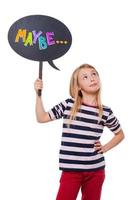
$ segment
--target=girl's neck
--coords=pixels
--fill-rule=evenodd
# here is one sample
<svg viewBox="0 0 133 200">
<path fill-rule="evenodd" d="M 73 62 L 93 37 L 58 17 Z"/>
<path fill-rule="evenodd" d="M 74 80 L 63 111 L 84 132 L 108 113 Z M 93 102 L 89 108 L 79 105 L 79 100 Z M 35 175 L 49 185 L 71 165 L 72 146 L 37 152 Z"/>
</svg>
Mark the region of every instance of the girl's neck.
<svg viewBox="0 0 133 200">
<path fill-rule="evenodd" d="M 93 106 L 97 106 L 96 95 L 83 95 L 82 99 L 82 103 L 86 104 L 87 105 Z"/>
</svg>

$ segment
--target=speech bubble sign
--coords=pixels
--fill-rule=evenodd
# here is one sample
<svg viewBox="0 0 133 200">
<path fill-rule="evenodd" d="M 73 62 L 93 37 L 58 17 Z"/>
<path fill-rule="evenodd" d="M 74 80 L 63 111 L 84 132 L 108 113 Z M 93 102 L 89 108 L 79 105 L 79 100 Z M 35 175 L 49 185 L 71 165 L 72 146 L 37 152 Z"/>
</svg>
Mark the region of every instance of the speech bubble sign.
<svg viewBox="0 0 133 200">
<path fill-rule="evenodd" d="M 60 21 L 54 18 L 48 16 L 42 15 L 31 15 L 22 18 L 13 23 L 9 30 L 8 35 L 8 40 L 10 45 L 14 51 L 25 58 L 36 61 L 40 61 L 41 62 L 46 61 L 53 67 L 57 69 L 59 69 L 54 65 L 53 60 L 54 60 L 64 55 L 69 49 L 71 45 L 72 41 L 72 37 L 70 32 L 68 28 Z"/>
</svg>

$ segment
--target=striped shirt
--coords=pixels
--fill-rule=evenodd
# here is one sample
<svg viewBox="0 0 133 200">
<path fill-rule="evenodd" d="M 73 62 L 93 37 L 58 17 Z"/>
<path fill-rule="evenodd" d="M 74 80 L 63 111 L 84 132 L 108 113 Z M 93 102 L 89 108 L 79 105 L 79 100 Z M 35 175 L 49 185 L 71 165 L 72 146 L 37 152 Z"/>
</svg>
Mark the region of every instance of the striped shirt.
<svg viewBox="0 0 133 200">
<path fill-rule="evenodd" d="M 70 111 L 73 106 L 74 102 L 73 98 L 69 98 L 55 106 L 50 110 L 48 111 L 49 115 L 52 120 L 63 118 L 62 136 L 60 152 L 59 157 L 59 169 L 65 171 L 91 171 L 105 168 L 105 162 L 104 157 L 102 153 L 97 153 L 94 147 L 94 143 L 99 140 L 103 131 L 104 126 L 107 126 L 114 134 L 120 131 L 121 128 L 119 122 L 115 116 L 110 108 L 106 106 L 103 106 L 103 115 L 101 120 L 99 116 L 99 111 L 98 107 L 91 106 L 82 104 L 79 110 L 76 115 L 76 118 L 70 122 Z"/>
</svg>

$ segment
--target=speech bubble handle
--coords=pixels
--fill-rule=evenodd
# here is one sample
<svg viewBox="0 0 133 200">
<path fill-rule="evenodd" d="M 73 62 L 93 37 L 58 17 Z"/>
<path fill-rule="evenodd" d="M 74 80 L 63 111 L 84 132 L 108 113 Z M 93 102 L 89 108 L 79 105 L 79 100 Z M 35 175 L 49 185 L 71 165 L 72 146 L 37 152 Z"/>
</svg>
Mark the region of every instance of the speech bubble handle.
<svg viewBox="0 0 133 200">
<path fill-rule="evenodd" d="M 39 63 L 39 79 L 43 80 L 42 79 L 42 75 L 43 67 L 43 62 L 41 60 Z M 41 96 L 42 92 L 42 90 L 40 88 L 38 91 L 38 96 Z"/>
<path fill-rule="evenodd" d="M 39 61 L 39 79 L 43 80 L 42 79 L 42 75 L 43 67 L 43 62 L 41 61 Z M 59 70 L 59 71 L 61 70 L 57 68 L 53 62 L 54 61 L 48 61 L 48 62 L 51 66 L 57 70 Z M 39 90 L 38 91 L 38 96 L 41 96 L 41 92 L 42 93 L 41 89 Z"/>
</svg>

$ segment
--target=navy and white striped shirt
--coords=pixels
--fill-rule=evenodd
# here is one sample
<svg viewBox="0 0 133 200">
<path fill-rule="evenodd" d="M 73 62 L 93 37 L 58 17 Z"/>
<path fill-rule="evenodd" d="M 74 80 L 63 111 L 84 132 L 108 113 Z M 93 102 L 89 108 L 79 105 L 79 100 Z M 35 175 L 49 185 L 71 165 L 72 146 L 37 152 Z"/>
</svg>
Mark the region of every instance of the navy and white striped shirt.
<svg viewBox="0 0 133 200">
<path fill-rule="evenodd" d="M 112 132 L 117 133 L 121 128 L 119 122 L 115 116 L 110 108 L 106 106 L 103 106 L 103 115 L 101 120 L 99 116 L 99 111 L 97 107 L 90 106 L 88 105 L 82 104 L 79 111 L 77 112 L 75 120 L 71 121 L 69 126 L 70 118 L 70 111 L 73 106 L 74 102 L 73 98 L 69 98 L 55 106 L 48 112 L 52 120 L 63 118 L 63 125 L 62 138 L 59 159 L 59 166 L 60 170 L 67 171 L 91 171 L 105 168 L 105 162 L 104 157 L 102 153 L 98 154 L 94 147 L 94 143 L 99 140 L 103 131 L 104 126 L 107 126 Z"/>
</svg>

